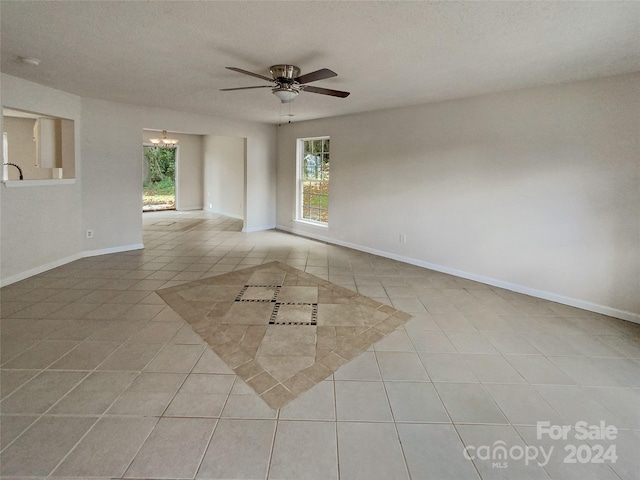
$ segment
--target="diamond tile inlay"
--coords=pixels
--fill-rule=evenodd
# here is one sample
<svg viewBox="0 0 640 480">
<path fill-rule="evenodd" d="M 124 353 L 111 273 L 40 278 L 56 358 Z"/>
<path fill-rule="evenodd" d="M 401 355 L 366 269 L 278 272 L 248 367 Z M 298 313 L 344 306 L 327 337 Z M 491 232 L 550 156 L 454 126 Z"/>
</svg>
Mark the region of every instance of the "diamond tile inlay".
<svg viewBox="0 0 640 480">
<path fill-rule="evenodd" d="M 160 296 L 189 323 L 192 327 L 229 366 L 273 409 L 281 408 L 299 395 L 332 374 L 342 365 L 354 358 L 396 328 L 410 319 L 411 315 L 279 262 L 274 262 L 236 271 L 156 291 Z"/>
</svg>

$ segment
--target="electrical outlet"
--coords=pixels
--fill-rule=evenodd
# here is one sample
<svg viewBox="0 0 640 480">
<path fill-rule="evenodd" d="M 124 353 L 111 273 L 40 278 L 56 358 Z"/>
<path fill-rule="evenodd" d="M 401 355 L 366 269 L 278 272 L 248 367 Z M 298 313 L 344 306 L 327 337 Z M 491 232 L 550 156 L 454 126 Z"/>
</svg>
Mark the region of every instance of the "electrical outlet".
<svg viewBox="0 0 640 480">
<path fill-rule="evenodd" d="M 402 243 L 407 243 L 407 235 L 405 234 L 399 234 L 399 242 Z"/>
<path fill-rule="evenodd" d="M 94 231 L 92 229 L 88 229 L 87 231 L 86 229 L 86 238 L 93 238 L 94 236 Z"/>
</svg>

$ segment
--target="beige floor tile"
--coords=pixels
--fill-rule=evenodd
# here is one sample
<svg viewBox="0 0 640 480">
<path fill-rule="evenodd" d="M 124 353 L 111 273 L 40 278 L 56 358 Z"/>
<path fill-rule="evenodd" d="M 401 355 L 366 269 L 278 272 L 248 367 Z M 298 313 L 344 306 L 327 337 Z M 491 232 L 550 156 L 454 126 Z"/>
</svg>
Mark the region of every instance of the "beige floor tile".
<svg viewBox="0 0 640 480">
<path fill-rule="evenodd" d="M 117 370 L 142 371 L 145 367 L 155 356 L 159 352 L 163 345 L 162 344 L 140 343 L 124 343 L 100 364 L 97 368 L 99 370 Z"/>
<path fill-rule="evenodd" d="M 504 355 L 516 354 L 519 355 L 526 355 L 530 354 L 539 356 L 540 352 L 528 342 L 521 334 L 513 332 L 494 332 L 484 331 L 483 334 L 486 339 L 495 347 L 498 352 Z"/>
<path fill-rule="evenodd" d="M 616 416 L 624 422 L 629 429 L 640 430 L 640 390 L 636 389 L 624 388 L 596 387 L 589 387 L 584 389 L 588 395 L 592 396 L 601 404 L 611 412 L 615 412 Z"/>
<path fill-rule="evenodd" d="M 151 320 L 162 311 L 164 307 L 163 305 L 145 304 L 137 304 L 128 309 L 121 317 L 122 319 L 131 320 L 140 320 L 138 321 Z"/>
<path fill-rule="evenodd" d="M 190 373 L 204 350 L 205 345 L 183 345 L 167 344 L 154 358 L 146 367 L 144 371 L 148 372 L 181 373 Z"/>
<path fill-rule="evenodd" d="M 227 399 L 228 395 L 224 394 L 198 393 L 180 391 L 175 396 L 165 411 L 163 416 L 186 417 L 219 418 Z"/>
<path fill-rule="evenodd" d="M 555 355 L 568 355 L 577 356 L 582 355 L 580 351 L 572 346 L 568 340 L 567 336 L 553 334 L 545 332 L 532 332 L 527 334 L 527 342 L 529 343 L 541 353 L 546 356 Z"/>
<path fill-rule="evenodd" d="M 427 313 L 421 314 L 415 314 L 404 326 L 406 331 L 414 330 L 423 331 L 427 330 L 431 330 L 440 331 L 441 329 L 433 319 L 431 315 Z"/>
<path fill-rule="evenodd" d="M 90 336 L 87 340 L 94 341 L 105 341 L 103 342 L 117 341 L 122 342 L 127 340 L 135 334 L 143 329 L 148 322 L 146 321 L 132 321 L 128 320 L 102 321 L 103 327 L 98 329 L 95 333 Z"/>
<path fill-rule="evenodd" d="M 380 369 L 383 380 L 388 381 L 430 381 L 427 373 L 417 353 L 413 352 L 376 352 L 376 356 Z"/>
<path fill-rule="evenodd" d="M 78 341 L 44 341 L 39 343 L 32 348 L 19 355 L 8 362 L 2 365 L 2 369 L 44 369 L 78 346 Z"/>
<path fill-rule="evenodd" d="M 478 480 L 479 477 L 471 461 L 464 458 L 462 453 L 464 447 L 453 425 L 419 424 L 399 424 L 397 427 L 406 461 L 412 478 L 437 479 Z"/>
<path fill-rule="evenodd" d="M 171 339 L 170 342 L 176 344 L 189 344 L 193 345 L 198 344 L 206 344 L 206 343 L 201 336 L 194 332 L 190 325 L 186 324 L 185 323 Z"/>
<path fill-rule="evenodd" d="M 464 314 L 463 314 L 456 309 L 451 311 L 439 312 L 430 312 L 432 317 L 441 329 L 446 332 L 453 331 L 477 331 L 476 327 L 468 320 Z"/>
<path fill-rule="evenodd" d="M 440 383 L 433 383 L 450 417 L 454 423 L 473 423 L 496 424 L 504 424 L 508 423 L 506 419 L 494 401 L 480 384 Z"/>
<path fill-rule="evenodd" d="M 48 475 L 96 421 L 96 417 L 57 417 L 43 416 L 36 422 L 21 436 L 12 444 L 2 452 L 0 469 L 2 476 L 44 476 Z"/>
<path fill-rule="evenodd" d="M 337 418 L 340 421 L 377 421 L 381 422 L 392 421 L 392 417 L 383 382 L 343 381 L 335 381 L 336 406 Z"/>
<path fill-rule="evenodd" d="M 151 433 L 133 462 L 126 472 L 126 476 L 132 477 L 175 478 L 190 478 L 194 477 L 212 434 L 217 420 L 194 418 L 161 418 Z M 176 439 L 181 439 L 177 443 Z"/>
<path fill-rule="evenodd" d="M 484 354 L 497 354 L 498 352 L 489 341 L 484 338 L 479 332 L 467 331 L 451 331 L 446 333 L 447 337 L 459 353 Z"/>
<path fill-rule="evenodd" d="M 319 480 L 325 480 L 338 479 L 337 456 L 337 441 L 336 424 L 332 422 L 286 421 L 279 421 L 278 425 L 269 473 L 269 478 L 275 480 L 294 480 L 298 479 Z"/>
<path fill-rule="evenodd" d="M 455 353 L 456 349 L 445 334 L 439 331 L 408 330 L 407 332 L 416 351 L 420 352 L 439 353 Z"/>
<path fill-rule="evenodd" d="M 464 313 L 463 316 L 477 329 L 481 331 L 504 332 L 509 332 L 513 331 L 508 322 L 504 320 L 501 316 L 495 313 Z"/>
<path fill-rule="evenodd" d="M 379 381 L 382 379 L 377 362 L 376 355 L 372 352 L 364 352 L 348 363 L 340 367 L 334 374 L 335 380 L 360 380 Z"/>
<path fill-rule="evenodd" d="M 277 410 L 271 409 L 258 395 L 253 394 L 230 394 L 222 414 L 222 418 L 251 419 L 275 419 L 277 416 Z"/>
<path fill-rule="evenodd" d="M 49 413 L 54 414 L 80 414 L 85 415 L 96 414 L 102 414 L 127 387 L 136 378 L 136 373 L 130 372 L 94 372 L 87 377 L 52 408 Z"/>
<path fill-rule="evenodd" d="M 162 415 L 166 408 L 174 397 L 175 393 L 157 392 L 148 392 L 125 391 L 117 399 L 106 412 L 109 415 L 125 415 L 148 416 L 158 416 Z"/>
<path fill-rule="evenodd" d="M 391 479 L 400 480 L 409 478 L 396 430 L 393 424 L 338 422 L 338 444 L 340 464 L 340 476 L 341 480 L 365 479 L 370 480 L 386 480 Z"/>
<path fill-rule="evenodd" d="M 234 374 L 233 370 L 214 352 L 210 348 L 206 348 L 191 373 L 204 373 L 227 374 Z"/>
<path fill-rule="evenodd" d="M 218 394 L 229 394 L 233 384 L 235 377 L 234 375 L 200 374 L 190 374 L 186 379 L 180 388 L 180 392 Z"/>
<path fill-rule="evenodd" d="M 129 304 L 102 304 L 85 315 L 84 318 L 99 320 L 113 320 L 121 318 L 124 313 L 133 306 Z"/>
<path fill-rule="evenodd" d="M 36 375 L 41 370 L 15 370 L 3 369 L 0 374 L 0 392 L 2 399 L 12 393 L 23 385 Z"/>
<path fill-rule="evenodd" d="M 276 425 L 274 420 L 241 420 L 221 419 L 218 423 L 197 475 L 197 478 L 219 479 L 242 478 L 266 478 Z"/>
<path fill-rule="evenodd" d="M 92 429 L 54 471 L 54 476 L 83 477 L 98 477 L 96 476 L 115 478 L 122 476 L 129 465 L 135 457 L 144 441 L 157 423 L 157 419 L 150 417 L 123 418 L 119 417 L 105 417 L 100 419 Z"/>
<path fill-rule="evenodd" d="M 365 325 L 360 308 L 356 305 L 350 304 L 318 304 L 317 324 L 320 326 L 363 326 Z M 348 318 L 347 322 L 344 321 Z"/>
<path fill-rule="evenodd" d="M 47 336 L 47 340 L 63 340 L 82 341 L 87 339 L 96 332 L 104 327 L 105 325 L 103 321 L 91 321 L 84 319 L 65 319 L 60 321 L 61 328 Z"/>
<path fill-rule="evenodd" d="M 32 424 L 39 418 L 39 415 L 3 415 L 0 418 L 0 450 L 4 449 L 7 445 L 17 438 L 21 434 Z"/>
<path fill-rule="evenodd" d="M 588 388 L 573 386 L 543 385 L 536 385 L 535 389 L 559 414 L 564 420 L 566 424 L 570 424 L 575 425 L 576 422 L 585 421 L 592 425 L 596 425 L 603 421 L 618 428 L 624 428 L 624 421 L 619 418 L 605 407 L 592 396 L 593 390 Z M 613 410 L 617 413 L 618 409 Z"/>
<path fill-rule="evenodd" d="M 419 352 L 419 356 L 428 373 L 431 381 L 436 382 L 478 383 L 478 379 L 473 373 L 465 360 L 461 355 L 453 353 L 433 353 Z"/>
<path fill-rule="evenodd" d="M 546 384 L 569 385 L 575 385 L 576 381 L 567 375 L 548 359 L 540 355 L 507 355 L 505 357 L 510 364 L 514 366 L 519 373 L 525 378 L 528 383 L 533 384 Z"/>
<path fill-rule="evenodd" d="M 115 342 L 101 342 L 87 341 L 82 343 L 76 348 L 61 358 L 48 368 L 55 369 L 69 370 L 73 369 L 80 370 L 93 370 L 115 351 L 120 345 Z"/>
<path fill-rule="evenodd" d="M 182 322 L 169 321 L 165 322 L 157 322 L 153 321 L 145 325 L 129 338 L 129 341 L 133 342 L 148 343 L 164 343 L 168 341 L 173 337 L 183 324 Z"/>
<path fill-rule="evenodd" d="M 482 354 L 464 354 L 463 356 L 468 366 L 480 382 L 501 383 L 527 383 L 524 378 L 502 355 Z"/>
<path fill-rule="evenodd" d="M 395 422 L 428 422 L 432 423 L 441 422 L 447 423 L 451 421 L 441 402 L 439 397 L 433 385 L 429 383 L 399 382 L 386 382 L 385 386 Z"/>
<path fill-rule="evenodd" d="M 334 390 L 334 385 L 332 381 L 323 381 L 313 387 L 282 408 L 279 414 L 279 419 L 292 420 L 317 420 L 336 421 L 335 405 L 336 405 Z"/>
<path fill-rule="evenodd" d="M 181 387 L 187 377 L 187 374 L 177 373 L 144 372 L 137 376 L 128 389 L 129 391 L 144 392 L 151 392 L 174 393 Z"/>
<path fill-rule="evenodd" d="M 550 357 L 549 359 L 565 373 L 579 384 L 586 386 L 601 386 L 624 387 L 636 388 L 640 386 L 640 370 L 638 367 L 638 363 L 630 359 L 622 358 L 599 358 L 577 357 Z"/>
<path fill-rule="evenodd" d="M 87 372 L 51 371 L 44 371 L 32 379 L 11 395 L 2 400 L 0 404 L 0 410 L 4 413 L 24 414 L 43 413 L 53 405 L 86 376 Z"/>
<path fill-rule="evenodd" d="M 535 425 L 539 422 L 546 421 L 554 425 L 558 425 L 563 423 L 563 419 L 532 386 L 528 385 L 496 384 L 485 384 L 485 389 L 492 397 L 512 425 Z"/>
<path fill-rule="evenodd" d="M 407 332 L 403 329 L 397 329 L 389 334 L 381 340 L 374 344 L 374 351 L 380 351 L 415 352 L 415 348 L 412 343 Z"/>
</svg>

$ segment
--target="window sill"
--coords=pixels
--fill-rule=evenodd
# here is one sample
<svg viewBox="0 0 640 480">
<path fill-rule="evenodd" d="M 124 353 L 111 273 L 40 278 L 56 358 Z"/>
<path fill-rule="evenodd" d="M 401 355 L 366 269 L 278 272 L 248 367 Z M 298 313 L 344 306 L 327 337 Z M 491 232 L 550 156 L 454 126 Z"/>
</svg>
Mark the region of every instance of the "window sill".
<svg viewBox="0 0 640 480">
<path fill-rule="evenodd" d="M 324 229 L 328 229 L 329 225 L 327 224 L 310 221 L 301 219 L 295 219 L 294 222 L 301 224 L 310 226 L 314 227 L 318 227 Z"/>
<path fill-rule="evenodd" d="M 8 188 L 19 187 L 31 187 L 59 185 L 68 185 L 77 183 L 75 178 L 68 179 L 52 179 L 30 180 L 2 180 L 3 185 Z"/>
</svg>

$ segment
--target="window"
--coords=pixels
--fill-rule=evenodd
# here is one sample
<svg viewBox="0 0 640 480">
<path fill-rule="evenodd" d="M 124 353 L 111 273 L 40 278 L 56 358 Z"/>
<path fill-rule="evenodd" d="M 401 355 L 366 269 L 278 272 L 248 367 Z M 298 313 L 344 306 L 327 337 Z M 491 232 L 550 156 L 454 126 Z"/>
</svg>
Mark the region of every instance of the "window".
<svg viewBox="0 0 640 480">
<path fill-rule="evenodd" d="M 297 209 L 296 220 L 328 225 L 329 181 L 330 151 L 330 141 L 329 137 L 298 139 L 298 172 Z"/>
</svg>

